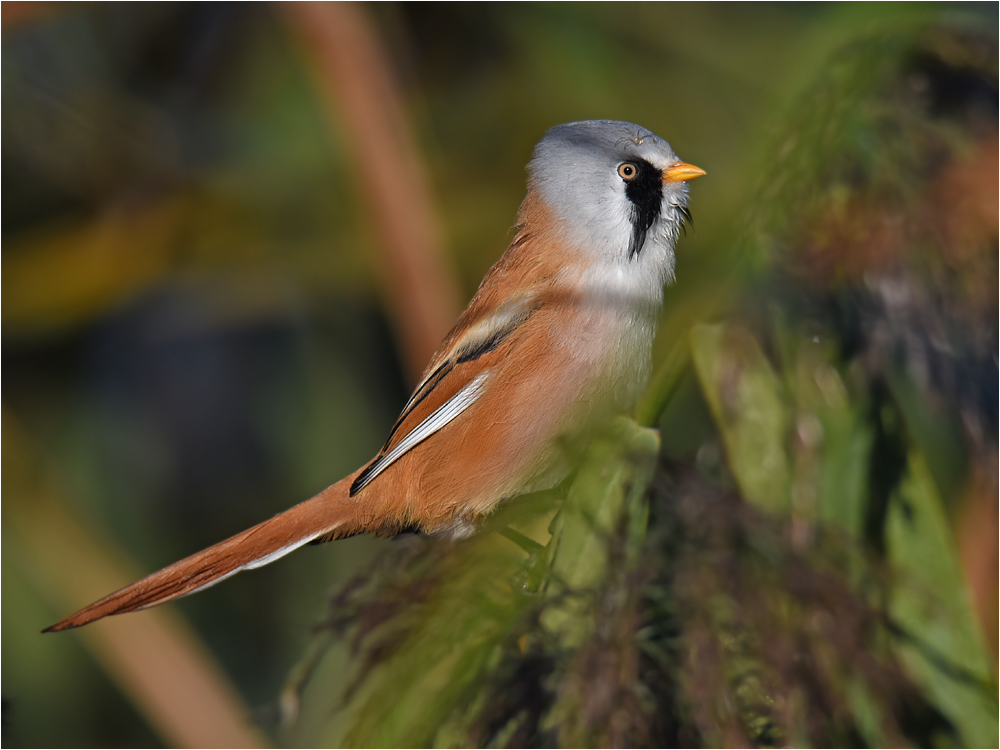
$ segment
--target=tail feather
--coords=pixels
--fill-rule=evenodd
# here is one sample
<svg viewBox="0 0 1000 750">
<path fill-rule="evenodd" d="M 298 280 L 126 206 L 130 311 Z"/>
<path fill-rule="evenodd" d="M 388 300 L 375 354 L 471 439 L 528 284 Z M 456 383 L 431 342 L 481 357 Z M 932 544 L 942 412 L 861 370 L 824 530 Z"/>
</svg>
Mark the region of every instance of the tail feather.
<svg viewBox="0 0 1000 750">
<path fill-rule="evenodd" d="M 310 499 L 236 535 L 179 561 L 88 606 L 42 631 L 53 632 L 78 627 L 107 616 L 145 609 L 207 588 L 241 571 L 263 566 L 320 537 L 333 538 L 354 533 L 350 520 L 349 506 L 345 504 L 349 486 L 348 480 L 343 480 Z"/>
</svg>

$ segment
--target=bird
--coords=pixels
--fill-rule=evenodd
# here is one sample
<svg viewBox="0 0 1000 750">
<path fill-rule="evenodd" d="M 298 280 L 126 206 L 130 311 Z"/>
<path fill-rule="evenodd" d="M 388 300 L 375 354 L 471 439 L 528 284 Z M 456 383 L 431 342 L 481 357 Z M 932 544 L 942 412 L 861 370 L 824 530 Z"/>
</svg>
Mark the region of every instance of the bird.
<svg viewBox="0 0 1000 750">
<path fill-rule="evenodd" d="M 390 536 L 404 529 L 456 537 L 472 535 L 504 500 L 557 485 L 573 470 L 569 446 L 582 445 L 603 423 L 634 408 L 651 371 L 653 339 L 666 285 L 674 281 L 675 244 L 689 219 L 688 182 L 706 172 L 679 159 L 665 140 L 637 124 L 610 120 L 591 120 L 552 126 L 537 144 L 527 170 L 527 193 L 517 213 L 513 241 L 484 278 L 462 315 L 434 354 L 381 449 L 370 462 L 308 500 L 109 595 L 46 628 L 43 632 L 64 631 L 110 616 L 144 609 L 205 589 L 241 571 L 262 567 L 302 546 L 367 533 Z"/>
</svg>

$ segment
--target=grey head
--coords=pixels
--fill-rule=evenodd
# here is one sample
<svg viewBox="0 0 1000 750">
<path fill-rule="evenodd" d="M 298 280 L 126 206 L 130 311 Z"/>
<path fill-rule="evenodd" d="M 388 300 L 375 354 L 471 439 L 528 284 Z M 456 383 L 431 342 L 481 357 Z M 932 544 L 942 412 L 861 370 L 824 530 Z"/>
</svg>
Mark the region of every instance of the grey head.
<svg viewBox="0 0 1000 750">
<path fill-rule="evenodd" d="M 705 173 L 701 170 L 681 162 L 665 140 L 648 130 L 632 123 L 607 120 L 568 123 L 551 128 L 537 145 L 529 169 L 529 184 L 553 210 L 564 238 L 577 247 L 615 265 L 656 264 L 666 282 L 673 270 L 673 246 L 688 215 L 686 206 L 688 194 L 687 180 Z"/>
</svg>

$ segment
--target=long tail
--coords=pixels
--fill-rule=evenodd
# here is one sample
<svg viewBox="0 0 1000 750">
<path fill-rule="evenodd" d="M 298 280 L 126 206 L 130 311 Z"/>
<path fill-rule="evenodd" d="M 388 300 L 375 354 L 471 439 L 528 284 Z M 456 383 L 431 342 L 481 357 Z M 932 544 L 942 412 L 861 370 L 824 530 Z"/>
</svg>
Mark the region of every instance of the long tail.
<svg viewBox="0 0 1000 750">
<path fill-rule="evenodd" d="M 88 606 L 42 631 L 53 632 L 78 627 L 110 615 L 126 613 L 150 607 L 199 591 L 241 571 L 263 566 L 318 538 L 328 540 L 356 533 L 351 506 L 347 501 L 352 474 L 310 499 L 236 535 L 179 561 Z"/>
</svg>

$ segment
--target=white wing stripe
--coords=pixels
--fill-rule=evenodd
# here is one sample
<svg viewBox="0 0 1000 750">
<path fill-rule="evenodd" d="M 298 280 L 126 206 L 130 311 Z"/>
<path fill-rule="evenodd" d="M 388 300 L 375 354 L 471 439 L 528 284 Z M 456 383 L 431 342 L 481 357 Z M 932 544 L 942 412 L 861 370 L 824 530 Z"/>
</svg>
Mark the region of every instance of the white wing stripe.
<svg viewBox="0 0 1000 750">
<path fill-rule="evenodd" d="M 356 488 L 355 492 L 359 491 L 368 484 L 396 460 L 412 448 L 442 428 L 466 410 L 482 393 L 489 372 L 483 372 L 471 381 L 460 391 L 426 418 L 391 450 L 371 465 L 365 478 Z"/>
</svg>

